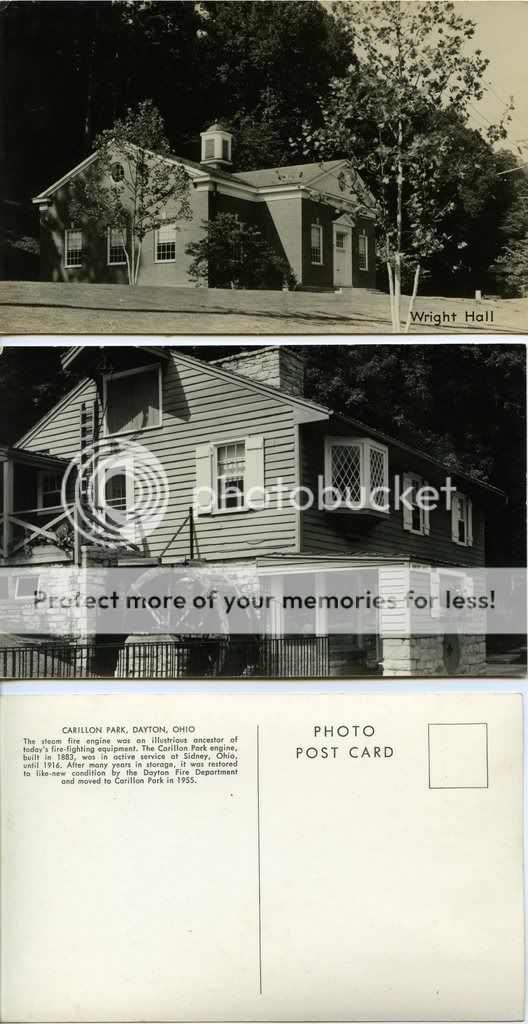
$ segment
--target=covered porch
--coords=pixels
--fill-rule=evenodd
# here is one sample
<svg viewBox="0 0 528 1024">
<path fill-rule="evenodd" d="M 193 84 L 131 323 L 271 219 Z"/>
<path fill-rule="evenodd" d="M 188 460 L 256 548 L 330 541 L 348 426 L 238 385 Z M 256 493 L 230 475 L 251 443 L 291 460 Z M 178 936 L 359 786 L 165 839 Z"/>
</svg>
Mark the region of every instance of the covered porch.
<svg viewBox="0 0 528 1024">
<path fill-rule="evenodd" d="M 73 506 L 73 494 L 63 505 L 61 492 L 64 474 L 68 464 L 66 460 L 43 453 L 35 453 L 15 447 L 0 446 L 0 566 L 62 561 L 69 562 L 79 559 L 78 540 L 70 519 Z"/>
</svg>

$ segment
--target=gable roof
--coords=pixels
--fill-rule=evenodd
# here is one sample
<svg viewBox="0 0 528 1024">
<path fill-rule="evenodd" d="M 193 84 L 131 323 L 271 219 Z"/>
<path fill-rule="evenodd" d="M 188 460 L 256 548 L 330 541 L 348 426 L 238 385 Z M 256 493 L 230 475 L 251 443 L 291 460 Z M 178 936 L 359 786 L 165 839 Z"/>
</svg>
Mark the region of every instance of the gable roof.
<svg viewBox="0 0 528 1024">
<path fill-rule="evenodd" d="M 238 178 L 257 187 L 284 184 L 307 184 L 312 182 L 320 176 L 344 164 L 343 158 L 338 160 L 282 166 L 237 173 Z"/>
<path fill-rule="evenodd" d="M 291 405 L 299 412 L 298 423 L 305 423 L 332 420 L 338 425 L 358 431 L 425 463 L 497 498 L 506 499 L 505 492 L 496 487 L 444 463 L 428 454 L 353 418 L 306 398 L 292 395 L 274 386 L 227 369 L 220 365 L 221 361 L 206 361 L 187 354 L 180 348 L 169 346 L 148 347 L 150 352 L 160 353 L 167 351 L 192 368 L 199 368 L 227 380 L 235 380 L 251 390 L 275 397 Z M 89 380 L 85 378 L 66 395 L 17 442 L 17 448 L 21 448 L 29 439 L 77 393 L 87 387 Z M 79 353 L 83 349 L 78 346 L 69 350 L 73 353 Z M 146 347 L 138 345 L 133 347 L 142 348 Z"/>
<path fill-rule="evenodd" d="M 346 165 L 346 160 L 342 159 L 277 167 L 252 171 L 234 173 L 209 164 L 196 162 L 184 157 L 168 156 L 153 153 L 151 154 L 170 164 L 183 166 L 191 172 L 191 176 L 199 180 L 211 179 L 215 181 L 235 184 L 242 187 L 256 197 L 259 191 L 287 185 L 293 185 L 311 187 L 319 178 Z M 95 151 L 60 178 L 43 190 L 31 200 L 33 204 L 46 204 L 56 191 L 76 177 L 97 160 L 100 151 Z M 366 196 L 373 202 L 373 198 L 363 182 L 364 198 Z M 356 198 L 361 198 L 359 194 L 360 188 L 356 193 Z"/>
</svg>

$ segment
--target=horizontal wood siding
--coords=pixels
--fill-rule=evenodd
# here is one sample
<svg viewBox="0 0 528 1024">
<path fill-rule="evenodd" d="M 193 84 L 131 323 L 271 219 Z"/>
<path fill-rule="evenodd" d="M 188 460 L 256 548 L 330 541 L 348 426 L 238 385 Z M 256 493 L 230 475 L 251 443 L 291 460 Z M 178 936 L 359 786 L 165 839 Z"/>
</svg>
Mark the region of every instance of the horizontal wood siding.
<svg viewBox="0 0 528 1024">
<path fill-rule="evenodd" d="M 166 562 L 178 561 L 189 555 L 189 525 L 186 521 L 192 501 L 196 470 L 195 455 L 197 446 L 208 442 L 219 443 L 261 434 L 265 437 L 264 465 L 266 488 L 274 485 L 280 478 L 289 489 L 295 485 L 294 427 L 292 406 L 286 401 L 253 391 L 245 383 L 218 377 L 212 370 L 183 363 L 175 352 L 162 370 L 163 422 L 160 428 L 137 432 L 135 440 L 149 449 L 160 461 L 167 475 L 170 492 L 169 508 L 161 524 L 148 539 L 148 555 L 162 556 Z M 295 511 L 288 506 L 280 510 L 275 499 L 268 508 L 196 516 L 195 521 L 195 557 L 210 560 L 245 558 L 295 549 Z M 91 385 L 73 399 L 44 426 L 37 431 L 27 446 L 34 450 L 48 448 L 52 454 L 70 458 L 79 451 L 80 411 L 82 401 L 95 396 L 95 386 Z"/>
<path fill-rule="evenodd" d="M 49 454 L 66 459 L 72 459 L 80 450 L 81 409 L 83 402 L 94 401 L 97 397 L 97 390 L 94 382 L 86 379 L 74 393 L 60 403 L 50 417 L 46 417 L 44 423 L 34 431 L 28 440 L 23 441 L 23 447 L 32 451 L 50 452 Z"/>
<path fill-rule="evenodd" d="M 403 510 L 392 511 L 382 519 L 373 520 L 355 512 L 326 512 L 314 507 L 301 514 L 301 552 L 321 552 L 339 554 L 367 553 L 384 555 L 407 554 L 416 560 L 477 565 L 484 565 L 484 519 L 482 507 L 477 498 L 473 497 L 473 547 L 465 547 L 454 543 L 451 538 L 451 511 L 441 508 L 430 512 L 430 536 L 414 534 L 403 529 Z M 324 472 L 324 433 L 320 430 L 304 428 L 301 432 L 303 485 L 317 492 L 317 477 Z M 397 452 L 389 450 L 389 483 L 393 487 L 394 474 L 413 471 L 419 474 L 419 466 L 403 461 Z M 344 430 L 340 429 L 326 432 L 343 434 Z M 440 481 L 433 480 L 428 476 L 428 482 L 437 485 Z"/>
</svg>

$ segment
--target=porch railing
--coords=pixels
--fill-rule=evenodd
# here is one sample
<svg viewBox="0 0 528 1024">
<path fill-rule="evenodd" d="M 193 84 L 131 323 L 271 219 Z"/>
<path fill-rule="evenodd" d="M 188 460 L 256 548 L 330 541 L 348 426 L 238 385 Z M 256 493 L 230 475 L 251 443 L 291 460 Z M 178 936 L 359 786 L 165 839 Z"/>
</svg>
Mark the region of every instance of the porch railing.
<svg viewBox="0 0 528 1024">
<path fill-rule="evenodd" d="M 35 642 L 20 646 L 0 647 L 0 679 L 71 678 L 158 678 L 175 679 L 209 677 L 274 677 L 291 678 L 324 677 L 330 674 L 329 637 L 307 636 L 285 637 L 181 639 L 176 641 L 75 644 Z"/>
</svg>

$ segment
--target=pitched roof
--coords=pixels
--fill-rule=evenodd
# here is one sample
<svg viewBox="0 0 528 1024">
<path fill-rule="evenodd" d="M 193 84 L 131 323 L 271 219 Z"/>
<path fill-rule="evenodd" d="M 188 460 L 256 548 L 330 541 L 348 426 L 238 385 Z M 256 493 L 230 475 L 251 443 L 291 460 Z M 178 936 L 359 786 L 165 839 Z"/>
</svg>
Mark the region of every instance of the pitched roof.
<svg viewBox="0 0 528 1024">
<path fill-rule="evenodd" d="M 336 160 L 275 167 L 253 171 L 237 172 L 237 177 L 247 183 L 258 187 L 260 186 L 297 183 L 304 184 L 343 164 L 343 159 Z"/>
</svg>

